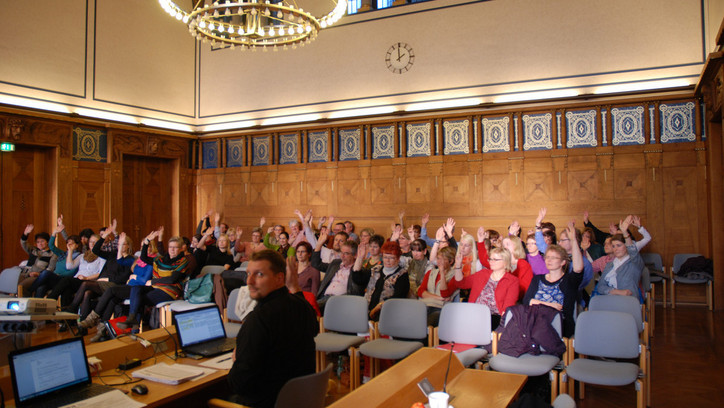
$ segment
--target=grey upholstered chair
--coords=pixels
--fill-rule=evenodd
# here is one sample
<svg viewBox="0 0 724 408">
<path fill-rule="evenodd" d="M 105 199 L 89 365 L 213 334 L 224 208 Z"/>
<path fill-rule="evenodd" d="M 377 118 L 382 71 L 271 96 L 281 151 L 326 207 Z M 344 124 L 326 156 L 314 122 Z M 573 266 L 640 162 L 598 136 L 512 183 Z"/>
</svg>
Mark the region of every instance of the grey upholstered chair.
<svg viewBox="0 0 724 408">
<path fill-rule="evenodd" d="M 360 345 L 359 352 L 363 355 L 370 357 L 372 361 L 370 373 L 370 377 L 374 377 L 379 370 L 379 359 L 389 359 L 396 360 L 404 358 L 425 345 L 419 341 L 414 340 L 427 338 L 427 315 L 426 306 L 422 301 L 411 299 L 388 299 L 383 303 L 378 328 L 379 334 L 391 338 L 378 338 Z M 395 338 L 402 338 L 411 340 L 399 340 Z"/>
<path fill-rule="evenodd" d="M 240 288 L 236 288 L 231 291 L 228 297 L 227 301 L 226 314 L 226 319 L 224 323 L 226 333 L 228 338 L 236 338 L 241 327 L 241 317 L 236 314 L 236 305 L 239 300 Z"/>
<path fill-rule="evenodd" d="M 465 302 L 446 303 L 442 308 L 435 342 L 436 346 L 440 340 L 449 343 L 483 346 L 491 344 L 491 316 L 489 308 L 485 305 Z M 487 355 L 487 350 L 479 347 L 468 349 L 454 354 L 465 367 L 469 367 Z"/>
<path fill-rule="evenodd" d="M 350 391 L 354 390 L 359 383 L 360 368 L 359 363 L 359 356 L 356 348 L 365 341 L 364 335 L 369 334 L 368 305 L 365 297 L 348 295 L 332 296 L 327 302 L 322 322 L 323 331 L 315 337 L 317 356 L 317 371 L 326 366 L 326 353 L 349 350 L 350 360 Z"/>
<path fill-rule="evenodd" d="M 489 367 L 495 371 L 532 376 L 539 376 L 548 373 L 550 378 L 551 386 L 551 401 L 555 400 L 558 394 L 558 373 L 553 370 L 561 363 L 561 359 L 555 355 L 543 354 L 536 355 L 526 354 L 516 357 L 500 353 L 497 353 L 489 358 Z M 557 314 L 551 324 L 560 337 L 562 330 L 562 326 L 560 314 Z M 511 319 L 512 314 L 507 311 L 501 324 L 504 326 L 508 324 Z"/>
<path fill-rule="evenodd" d="M 332 365 L 330 363 L 323 371 L 291 379 L 282 387 L 279 393 L 275 404 L 275 408 L 324 408 Z M 245 406 L 216 398 L 207 401 L 208 406 L 212 408 L 245 408 Z"/>
<path fill-rule="evenodd" d="M 579 315 L 575 330 L 575 337 L 571 343 L 575 352 L 588 358 L 579 357 L 573 360 L 561 374 L 562 378 L 561 383 L 562 393 L 566 387 L 569 395 L 574 396 L 574 379 L 582 384 L 586 383 L 609 386 L 622 386 L 634 383 L 637 393 L 637 408 L 643 408 L 646 403 L 646 395 L 644 387 L 644 380 L 648 374 L 646 370 L 647 350 L 640 342 L 635 320 L 631 314 L 612 311 L 586 311 Z M 612 361 L 612 359 L 634 359 L 639 358 L 639 365 L 629 362 Z M 583 388 L 580 388 L 580 399 L 584 398 Z M 600 357 L 606 360 L 595 360 L 589 357 Z"/>
<path fill-rule="evenodd" d="M 671 304 L 674 309 L 676 305 L 675 294 L 676 296 L 675 284 L 703 284 L 706 288 L 706 299 L 709 310 L 713 310 L 713 297 L 712 280 L 708 279 L 694 279 L 676 275 L 677 274 L 682 265 L 690 258 L 702 256 L 701 254 L 675 254 L 674 257 L 670 275 L 671 279 L 671 283 L 670 287 L 671 293 Z"/>
<path fill-rule="evenodd" d="M 19 287 L 19 277 L 21 273 L 22 269 L 18 267 L 12 267 L 2 271 L 0 274 L 0 297 L 15 297 L 18 295 Z"/>
<path fill-rule="evenodd" d="M 661 283 L 662 287 L 662 299 L 664 308 L 668 307 L 667 295 L 668 297 L 667 288 L 667 282 L 669 277 L 664 268 L 661 255 L 657 253 L 640 253 L 642 258 L 649 271 L 650 288 L 644 287 L 648 292 L 649 289 L 651 294 L 650 298 L 651 304 L 649 307 L 652 311 L 652 317 L 653 315 L 653 306 L 655 305 L 656 297 L 656 284 Z M 653 331 L 653 317 L 650 321 Z"/>
</svg>

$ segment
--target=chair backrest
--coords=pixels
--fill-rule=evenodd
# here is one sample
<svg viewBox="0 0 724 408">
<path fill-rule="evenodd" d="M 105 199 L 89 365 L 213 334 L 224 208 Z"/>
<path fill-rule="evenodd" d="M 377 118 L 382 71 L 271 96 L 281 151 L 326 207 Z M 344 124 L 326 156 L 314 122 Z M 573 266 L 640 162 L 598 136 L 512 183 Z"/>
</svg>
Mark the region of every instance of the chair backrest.
<svg viewBox="0 0 724 408">
<path fill-rule="evenodd" d="M 664 271 L 663 263 L 661 255 L 657 253 L 641 253 L 642 260 L 643 260 L 645 265 L 647 265 L 652 272 L 659 272 L 663 273 Z"/>
<path fill-rule="evenodd" d="M 19 276 L 22 271 L 20 267 L 12 267 L 2 271 L 0 274 L 0 292 L 8 294 L 17 294 L 18 290 Z"/>
<path fill-rule="evenodd" d="M 366 300 L 363 296 L 343 295 L 329 297 L 325 306 L 323 323 L 325 329 L 336 332 L 351 333 L 361 333 L 369 331 L 368 320 L 368 305 Z"/>
<path fill-rule="evenodd" d="M 200 276 L 208 274 L 217 275 L 215 274 L 220 274 L 225 270 L 224 266 L 218 265 L 205 265 L 201 270 L 200 275 L 199 273 Z"/>
<path fill-rule="evenodd" d="M 650 292 L 651 290 L 651 281 L 650 272 L 649 268 L 645 266 L 642 270 L 641 277 L 641 285 L 644 291 L 646 292 Z"/>
<path fill-rule="evenodd" d="M 384 302 L 380 315 L 379 328 L 380 334 L 410 339 L 421 339 L 427 337 L 427 316 L 426 305 L 421 301 L 413 299 L 389 299 Z"/>
<path fill-rule="evenodd" d="M 489 308 L 485 305 L 473 303 L 461 302 L 447 303 L 443 306 L 440 316 L 438 328 L 438 336 L 440 340 L 447 342 L 454 342 L 463 344 L 486 345 L 491 342 L 491 314 Z"/>
<path fill-rule="evenodd" d="M 685 254 L 681 253 L 683 254 L 675 254 L 674 256 L 672 268 L 674 274 L 677 274 L 680 268 L 689 258 L 703 256 L 700 254 L 695 254 L 691 253 L 689 254 Z"/>
<path fill-rule="evenodd" d="M 332 364 L 328 364 L 323 371 L 316 373 L 291 379 L 282 387 L 278 395 L 275 405 L 276 408 L 323 408 L 325 405 L 325 399 L 328 386 L 328 382 L 332 368 Z"/>
<path fill-rule="evenodd" d="M 240 288 L 234 288 L 230 293 L 227 300 L 227 304 L 226 315 L 229 320 L 241 321 L 240 317 L 235 313 L 236 308 L 236 304 L 238 300 Z"/>
<path fill-rule="evenodd" d="M 643 331 L 643 321 L 641 305 L 637 298 L 630 296 L 604 295 L 599 295 L 591 298 L 589 305 L 589 310 L 594 311 L 615 311 L 630 314 L 634 319 L 639 332 Z"/>
<path fill-rule="evenodd" d="M 613 358 L 635 358 L 639 356 L 639 337 L 634 318 L 630 314 L 612 311 L 585 311 L 579 315 L 575 330 L 574 347 L 575 352 L 589 356 Z"/>
</svg>

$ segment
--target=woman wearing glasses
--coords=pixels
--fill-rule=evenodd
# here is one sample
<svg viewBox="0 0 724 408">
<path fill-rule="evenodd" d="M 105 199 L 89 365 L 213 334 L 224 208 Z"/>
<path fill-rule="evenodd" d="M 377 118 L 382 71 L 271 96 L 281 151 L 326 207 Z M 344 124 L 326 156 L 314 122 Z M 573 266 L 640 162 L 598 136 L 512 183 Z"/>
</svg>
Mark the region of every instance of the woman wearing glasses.
<svg viewBox="0 0 724 408">
<path fill-rule="evenodd" d="M 575 324 L 573 317 L 575 305 L 578 294 L 578 289 L 583 277 L 582 273 L 584 266 L 582 256 L 579 245 L 572 245 L 571 257 L 572 273 L 567 273 L 568 267 L 568 251 L 559 245 L 550 245 L 546 250 L 544 259 L 548 270 L 547 274 L 534 276 L 523 300 L 523 304 L 530 305 L 544 305 L 562 312 L 563 316 L 563 337 L 569 337 L 574 334 Z M 575 227 L 571 220 L 566 231 L 568 237 L 575 236 Z"/>
<path fill-rule="evenodd" d="M 491 312 L 491 327 L 494 329 L 498 327 L 501 317 L 507 308 L 517 303 L 519 290 L 519 281 L 517 277 L 510 273 L 511 267 L 511 256 L 507 249 L 501 248 L 493 248 L 488 259 L 491 269 L 483 269 L 474 274 L 465 277 L 462 269 L 463 261 L 461 251 L 457 252 L 454 269 L 454 278 L 448 282 L 448 294 L 457 289 L 471 289 L 468 301 L 472 303 L 477 303 L 487 305 Z"/>
<path fill-rule="evenodd" d="M 362 268 L 365 249 L 361 245 L 358 249 L 358 253 L 352 270 L 351 277 L 354 283 L 362 287 L 367 287 L 364 296 L 368 302 L 370 319 L 378 320 L 382 305 L 387 298 L 406 298 L 410 288 L 410 284 L 406 269 L 400 265 L 401 248 L 396 241 L 388 241 L 381 247 L 382 264 L 369 269 Z"/>
</svg>

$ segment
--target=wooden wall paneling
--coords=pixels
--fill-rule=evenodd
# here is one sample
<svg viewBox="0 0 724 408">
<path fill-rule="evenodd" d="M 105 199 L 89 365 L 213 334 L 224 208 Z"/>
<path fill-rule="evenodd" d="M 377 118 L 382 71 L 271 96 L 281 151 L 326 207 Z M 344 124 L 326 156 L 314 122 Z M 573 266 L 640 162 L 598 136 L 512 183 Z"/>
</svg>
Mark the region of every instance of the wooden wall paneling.
<svg viewBox="0 0 724 408">
<path fill-rule="evenodd" d="M 709 197 L 708 210 L 710 221 L 711 238 L 710 243 L 714 269 L 714 304 L 715 310 L 724 310 L 724 201 L 724 170 L 722 166 L 724 159 L 724 147 L 722 141 L 722 124 L 724 117 L 720 117 L 718 122 L 710 121 L 705 122 L 708 146 L 708 162 L 707 175 L 709 183 Z"/>
<path fill-rule="evenodd" d="M 665 248 L 665 240 L 669 239 L 664 228 L 665 222 L 663 200 L 664 202 L 663 190 L 662 163 L 663 153 L 661 149 L 657 148 L 645 151 L 646 165 L 646 188 L 645 192 L 646 204 L 646 213 L 641 215 L 643 225 L 654 238 L 646 247 L 645 252 L 655 252 L 663 255 Z"/>
<path fill-rule="evenodd" d="M 598 185 L 598 200 L 611 200 L 614 196 L 614 171 L 613 173 L 614 157 L 613 148 L 609 147 L 596 149 L 595 159 L 597 166 L 599 184 Z"/>
<path fill-rule="evenodd" d="M 78 232 L 84 228 L 91 228 L 97 233 L 100 227 L 107 225 L 110 220 L 110 200 L 108 188 L 110 176 L 108 164 L 75 161 L 73 168 L 73 202 L 77 204 L 73 206 L 71 222 L 66 221 L 66 226 L 70 226 L 72 231 Z"/>
<path fill-rule="evenodd" d="M 599 182 L 598 177 L 598 170 L 596 161 L 592 160 L 590 154 L 583 156 L 572 156 L 568 158 L 568 170 L 567 174 L 568 194 L 569 201 L 573 203 L 589 202 L 597 200 L 599 196 L 598 191 Z M 577 205 L 575 214 L 581 213 L 581 204 Z"/>
<path fill-rule="evenodd" d="M 710 221 L 711 214 L 709 212 L 709 187 L 707 178 L 707 155 L 705 142 L 695 142 L 696 145 L 695 150 L 697 162 L 697 207 L 700 215 L 697 218 L 698 245 L 701 253 L 707 257 L 711 257 L 710 246 L 709 242 L 711 238 L 710 231 L 711 226 Z"/>
</svg>

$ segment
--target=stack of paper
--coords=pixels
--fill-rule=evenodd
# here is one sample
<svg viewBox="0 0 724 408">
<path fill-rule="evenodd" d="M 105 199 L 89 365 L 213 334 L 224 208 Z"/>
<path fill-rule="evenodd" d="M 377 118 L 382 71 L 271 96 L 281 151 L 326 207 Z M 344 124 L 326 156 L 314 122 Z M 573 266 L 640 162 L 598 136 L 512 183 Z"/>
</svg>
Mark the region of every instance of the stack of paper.
<svg viewBox="0 0 724 408">
<path fill-rule="evenodd" d="M 134 371 L 131 375 L 136 378 L 140 378 L 162 383 L 174 385 L 184 382 L 204 374 L 205 370 L 201 368 L 186 365 L 176 364 L 170 365 L 166 363 L 159 363 L 149 367 Z"/>
</svg>

